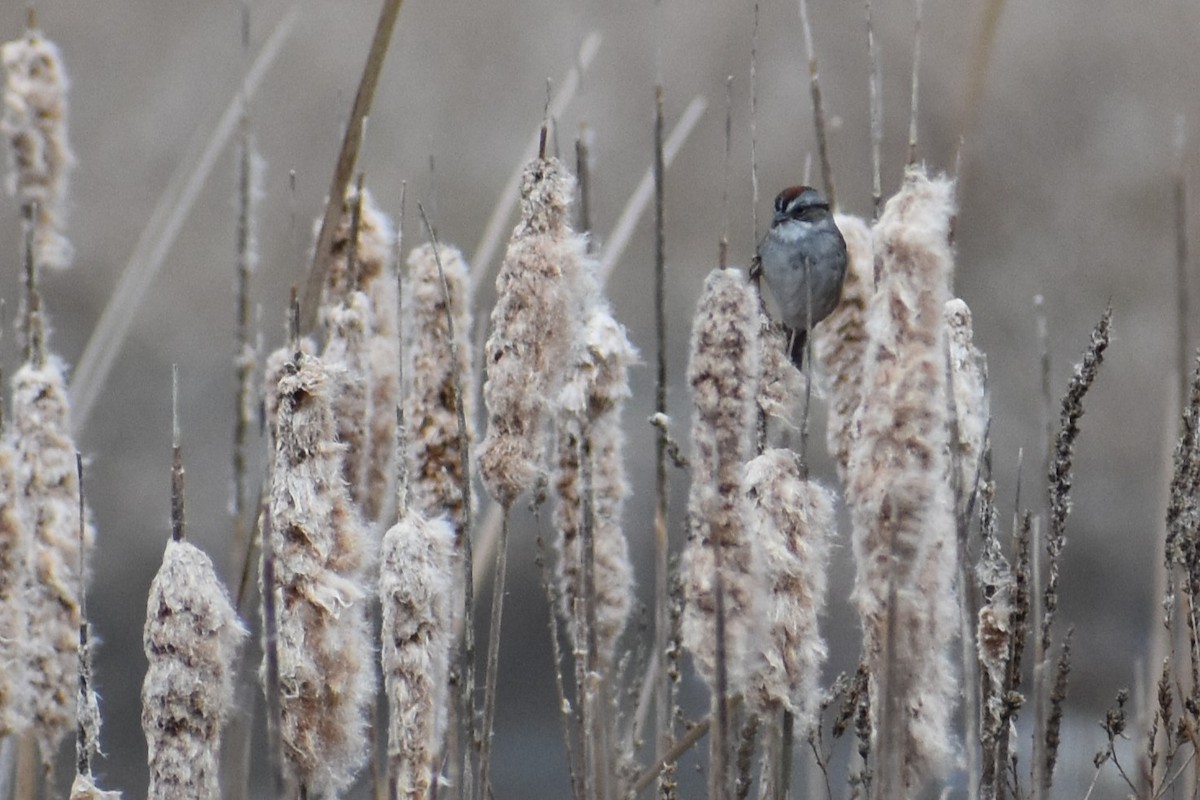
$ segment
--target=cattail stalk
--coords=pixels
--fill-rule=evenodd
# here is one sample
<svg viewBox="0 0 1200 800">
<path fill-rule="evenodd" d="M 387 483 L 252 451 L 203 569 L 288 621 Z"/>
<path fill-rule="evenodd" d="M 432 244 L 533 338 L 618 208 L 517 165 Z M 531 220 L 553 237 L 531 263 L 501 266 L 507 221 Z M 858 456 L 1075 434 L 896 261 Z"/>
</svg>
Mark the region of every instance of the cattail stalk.
<svg viewBox="0 0 1200 800">
<path fill-rule="evenodd" d="M 277 385 L 277 439 L 271 481 L 271 548 L 275 559 L 272 592 L 278 619 L 278 656 L 284 756 L 302 788 L 320 795 L 336 793 L 347 787 L 369 756 L 366 734 L 366 710 L 375 689 L 367 618 L 364 612 L 365 531 L 342 480 L 340 464 L 344 447 L 336 439 L 331 396 L 337 385 L 320 359 L 299 354 Z"/>
<path fill-rule="evenodd" d="M 69 267 L 73 256 L 71 243 L 65 234 L 65 211 L 68 175 L 75 162 L 67 138 L 67 80 L 59 48 L 32 27 L 23 37 L 0 46 L 0 59 L 5 69 L 4 112 L 0 120 L 0 134 L 7 138 L 9 171 L 6 184 L 8 192 L 18 199 L 24 218 L 34 226 L 34 256 L 39 266 L 55 269 Z"/>
<path fill-rule="evenodd" d="M 953 205 L 953 183 L 910 169 L 899 193 L 889 201 L 874 231 L 875 251 L 882 265 L 879 288 L 870 301 L 865 319 L 869 338 L 865 352 L 857 437 L 849 456 L 847 498 L 851 506 L 857 574 L 854 596 L 862 619 L 866 657 L 872 677 L 873 746 L 878 754 L 876 796 L 907 797 L 948 768 L 954 752 L 949 725 L 957 686 L 948 647 L 959 625 L 955 580 L 955 516 L 947 473 L 948 438 L 943 313 L 953 266 L 948 237 Z"/>
</svg>

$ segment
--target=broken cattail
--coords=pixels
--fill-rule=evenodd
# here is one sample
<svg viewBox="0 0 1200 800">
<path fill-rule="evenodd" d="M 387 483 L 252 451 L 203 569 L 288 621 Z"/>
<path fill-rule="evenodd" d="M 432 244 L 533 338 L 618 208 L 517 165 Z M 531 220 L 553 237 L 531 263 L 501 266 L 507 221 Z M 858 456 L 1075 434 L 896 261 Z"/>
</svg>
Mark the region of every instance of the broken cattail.
<svg viewBox="0 0 1200 800">
<path fill-rule="evenodd" d="M 488 410 L 488 427 L 479 458 L 480 473 L 489 493 L 505 507 L 532 485 L 540 469 L 544 447 L 542 418 L 549 398 L 554 398 L 570 365 L 571 353 L 589 303 L 584 275 L 586 251 L 584 238 L 571 230 L 568 213 L 575 181 L 562 163 L 554 158 L 537 158 L 525 169 L 521 191 L 521 219 L 514 231 L 497 278 L 497 302 L 491 314 L 492 332 L 486 344 L 485 402 Z"/>
<path fill-rule="evenodd" d="M 633 574 L 621 517 L 628 490 L 623 462 L 624 436 L 620 426 L 620 411 L 629 394 L 628 369 L 638 357 L 625 331 L 603 303 L 598 303 L 590 314 L 581 347 L 576 350 L 577 361 L 558 398 L 555 420 L 557 462 L 552 482 L 559 501 L 554 513 L 558 553 L 558 593 L 562 606 L 560 610 L 576 648 L 582 649 L 585 643 L 580 635 L 584 628 L 577 612 L 588 602 L 584 578 L 584 554 L 580 537 L 583 524 L 590 524 L 593 543 L 593 575 L 598 669 L 603 672 L 612 665 L 618 640 L 628 620 L 633 600 Z M 583 485 L 581 457 L 590 453 L 590 487 Z M 590 489 L 590 503 L 584 505 L 582 493 Z M 583 510 L 590 505 L 590 520 L 583 520 Z"/>
<path fill-rule="evenodd" d="M 389 708 L 389 771 L 397 789 L 395 797 L 407 800 L 424 800 L 431 795 L 449 706 L 449 662 L 454 639 L 454 623 L 460 592 L 455 583 L 460 570 L 455 545 L 457 534 L 446 516 L 428 520 L 416 509 L 402 510 L 399 522 L 384 534 L 379 589 L 382 612 L 382 643 L 381 662 Z"/>
<path fill-rule="evenodd" d="M 974 491 L 989 416 L 988 399 L 986 392 L 987 369 L 985 356 L 974 346 L 971 310 L 964 301 L 955 297 L 944 306 L 947 345 L 949 352 L 951 389 L 953 394 L 957 433 L 957 442 L 951 442 L 951 467 L 958 466 L 961 506 L 964 511 Z"/>
<path fill-rule="evenodd" d="M 370 639 L 364 607 L 365 531 L 340 473 L 344 445 L 337 441 L 331 394 L 337 387 L 320 359 L 300 354 L 277 385 L 277 443 L 271 481 L 271 546 L 275 559 L 273 595 L 278 618 L 278 659 L 283 742 L 286 760 L 303 787 L 319 795 L 336 793 L 348 786 L 369 755 L 366 733 L 366 710 L 374 695 L 374 678 Z"/>
<path fill-rule="evenodd" d="M 0 47 L 0 56 L 6 72 L 3 115 L 0 119 L 0 132 L 9 142 L 8 192 L 16 197 L 25 215 L 33 224 L 34 259 L 39 266 L 62 269 L 70 265 L 73 247 L 64 232 L 64 213 L 67 178 L 74 161 L 67 139 L 67 79 L 58 47 L 33 28 L 20 39 L 9 42 Z"/>
<path fill-rule="evenodd" d="M 408 437 L 406 456 L 413 508 L 429 517 L 445 514 L 460 533 L 467 518 L 462 489 L 465 472 L 460 449 L 455 383 L 456 375 L 461 387 L 468 442 L 474 441 L 474 400 L 476 393 L 470 343 L 469 274 L 459 249 L 442 244 L 436 252 L 432 243 L 415 248 L 408 257 L 408 275 L 404 285 L 403 305 L 406 310 L 405 418 Z M 438 264 L 439 258 L 452 306 L 448 316 Z M 451 316 L 458 363 L 452 362 L 449 334 Z"/>
<path fill-rule="evenodd" d="M 946 460 L 949 451 L 943 314 L 953 267 L 948 235 L 953 206 L 953 182 L 910 168 L 899 193 L 889 201 L 873 233 L 882 276 L 865 314 L 868 340 L 863 359 L 862 394 L 849 461 L 847 495 L 852 512 L 857 579 L 853 595 L 862 619 L 865 652 L 873 680 L 874 748 L 879 755 L 876 790 L 881 797 L 908 796 L 949 767 L 954 751 L 949 724 L 957 692 L 949 646 L 958 627 L 955 544 L 956 526 Z"/>
<path fill-rule="evenodd" d="M 337 386 L 331 394 L 338 441 L 346 445 L 342 461 L 342 473 L 353 501 L 365 512 L 365 500 L 369 491 L 367 483 L 368 461 L 370 450 L 370 395 L 369 388 L 370 362 L 367 339 L 372 311 L 369 298 L 362 291 L 351 291 L 333 308 L 322 308 L 327 324 L 327 335 L 322 360 Z"/>
<path fill-rule="evenodd" d="M 55 355 L 47 355 L 40 364 L 25 363 L 13 377 L 13 439 L 17 462 L 18 508 L 32 533 L 33 547 L 29 585 L 26 647 L 31 692 L 33 731 L 45 761 L 50 762 L 63 736 L 73 731 L 78 673 L 78 633 L 81 620 L 80 595 L 82 576 L 79 486 L 75 460 L 76 448 L 70 436 L 69 406 L 63 363 Z M 82 549 L 90 547 L 95 537 L 92 525 L 85 520 Z"/>
<path fill-rule="evenodd" d="M 747 534 L 748 504 L 742 489 L 742 471 L 753 451 L 760 367 L 758 299 L 743 274 L 738 270 L 716 269 L 706 279 L 698 305 L 692 336 L 688 378 L 693 391 L 692 482 L 688 507 L 690 532 L 680 568 L 685 600 L 682 627 L 682 639 L 714 694 L 718 692 L 718 658 L 724 654 L 731 694 L 739 693 L 745 684 L 751 653 L 759 649 L 760 594 L 762 585 L 758 541 Z M 723 598 L 724 620 L 719 619 L 718 598 Z M 723 621 L 724 641 L 717 634 Z"/>
<path fill-rule="evenodd" d="M 816 361 L 828 384 L 830 399 L 826 439 L 829 452 L 835 457 L 839 476 L 845 486 L 848 480 L 847 468 L 851 451 L 857 438 L 856 413 L 861 399 L 862 363 L 867 340 L 866 309 L 874 292 L 874 258 L 871 229 L 860 217 L 837 214 L 836 222 L 847 244 L 848 260 L 839 305 L 821 324 L 815 327 L 812 345 Z"/>
<path fill-rule="evenodd" d="M 221 729 L 231 708 L 236 655 L 247 632 L 238 619 L 208 555 L 186 541 L 169 541 L 160 568 L 150 587 L 143 641 L 148 667 L 142 690 L 142 726 L 147 741 L 150 778 L 147 797 L 177 800 L 220 797 L 219 756 Z"/>
<path fill-rule="evenodd" d="M 0 439 L 0 666 L 0 737 L 20 732 L 29 727 L 31 703 L 26 646 L 28 614 L 27 572 L 31 563 L 30 554 L 33 545 L 29 523 L 18 507 L 20 491 L 13 442 L 8 435 Z"/>
<path fill-rule="evenodd" d="M 746 465 L 743 490 L 748 502 L 747 536 L 759 542 L 762 554 L 763 584 L 767 593 L 763 614 L 768 621 L 764 658 L 752 680 L 748 696 L 752 710 L 761 715 L 780 707 L 794 714 L 797 738 L 803 740 L 816 722 L 821 701 L 820 672 L 828 650 L 817 626 L 825 604 L 830 541 L 836 530 L 833 493 L 805 477 L 798 457 L 790 450 L 776 449 L 766 451 Z"/>
</svg>

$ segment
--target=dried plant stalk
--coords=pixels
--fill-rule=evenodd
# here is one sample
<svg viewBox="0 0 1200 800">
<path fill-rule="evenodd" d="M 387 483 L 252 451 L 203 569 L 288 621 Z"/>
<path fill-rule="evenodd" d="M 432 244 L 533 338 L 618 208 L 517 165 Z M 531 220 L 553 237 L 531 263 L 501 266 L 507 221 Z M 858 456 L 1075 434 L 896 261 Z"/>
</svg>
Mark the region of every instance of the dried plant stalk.
<svg viewBox="0 0 1200 800">
<path fill-rule="evenodd" d="M 468 442 L 474 442 L 475 386 L 470 335 L 473 326 L 467 300 L 470 296 L 469 270 L 457 247 L 443 245 L 436 251 L 431 243 L 415 248 L 408 257 L 408 275 L 404 285 L 403 306 L 406 310 L 405 416 L 408 440 L 405 448 L 412 503 L 415 509 L 429 518 L 445 514 L 461 534 L 469 510 L 464 506 L 462 487 L 466 471 L 460 449 L 455 380 L 460 381 Z M 438 264 L 440 258 L 451 305 L 448 315 Z M 456 345 L 457 363 L 452 360 L 449 338 L 451 316 Z"/>
<path fill-rule="evenodd" d="M 583 295 L 584 239 L 570 229 L 569 213 L 574 181 L 565 166 L 555 158 L 538 158 L 526 168 L 521 189 L 521 220 L 515 228 L 496 282 L 498 299 L 491 316 L 492 332 L 486 344 L 485 402 L 488 410 L 488 428 L 479 456 L 480 474 L 490 494 L 505 507 L 532 485 L 540 468 L 544 446 L 542 418 L 549 398 L 554 398 L 570 365 L 571 351 L 588 302 Z"/>
<path fill-rule="evenodd" d="M 0 737 L 22 732 L 29 727 L 31 703 L 26 646 L 27 633 L 26 624 L 30 612 L 27 593 L 27 576 L 33 544 L 29 523 L 19 509 L 20 492 L 14 444 L 10 437 L 0 438 L 0 664 L 4 665 L 0 672 Z"/>
<path fill-rule="evenodd" d="M 862 397 L 856 422 L 858 429 L 850 454 L 847 493 L 852 512 L 857 579 L 853 595 L 862 619 L 865 653 L 873 680 L 874 749 L 879 753 L 876 790 L 881 797 L 909 796 L 948 767 L 955 751 L 949 726 L 957 689 L 949 646 L 958 627 L 953 498 L 947 480 L 948 429 L 946 408 L 943 308 L 948 299 L 953 262 L 948 240 L 954 186 L 948 179 L 927 177 L 921 170 L 909 170 L 899 193 L 889 201 L 872 235 L 881 270 L 880 284 L 867 309 Z"/>
<path fill-rule="evenodd" d="M 454 623 L 460 591 L 455 584 L 460 572 L 455 547 L 457 533 L 445 516 L 430 520 L 411 509 L 384 535 L 379 590 L 382 612 L 382 665 L 385 688 L 389 703 L 389 770 L 396 787 L 395 797 L 416 800 L 430 797 L 438 766 L 437 760 L 446 728 L 449 703 L 449 667 L 454 638 Z"/>
<path fill-rule="evenodd" d="M 689 537 L 680 566 L 685 602 L 682 624 L 682 641 L 692 654 L 701 675 L 716 694 L 719 649 L 724 645 L 731 693 L 739 693 L 746 685 L 752 653 L 758 650 L 762 583 L 758 540 L 747 532 L 748 504 L 742 489 L 742 472 L 753 451 L 760 362 L 758 299 L 741 271 L 718 269 L 709 274 L 702 291 L 693 329 L 688 377 L 693 393 L 693 432 L 692 483 L 689 499 Z M 725 643 L 718 642 L 718 577 L 724 606 Z"/>
<path fill-rule="evenodd" d="M 23 38 L 9 42 L 0 47 L 0 55 L 6 74 L 3 115 L 0 119 L 0 132 L 9 142 L 7 190 L 19 200 L 25 216 L 33 222 L 34 259 L 39 266 L 55 269 L 69 267 L 73 256 L 71 243 L 65 234 L 65 205 L 68 175 L 74 163 L 67 137 L 67 80 L 59 48 L 36 30 L 28 30 Z"/>
<path fill-rule="evenodd" d="M 845 486 L 848 481 L 847 471 L 851 452 L 858 438 L 857 411 L 860 404 L 864 354 L 867 345 L 866 310 L 874 291 L 875 282 L 872 232 L 865 221 L 858 217 L 838 214 L 835 219 L 847 244 L 848 260 L 839 305 L 813 332 L 812 346 L 816 362 L 828 385 L 830 397 L 826 439 L 829 452 L 835 457 L 839 476 Z"/>
<path fill-rule="evenodd" d="M 278 617 L 278 654 L 282 717 L 282 738 L 286 759 L 302 785 L 319 795 L 334 794 L 348 786 L 370 755 L 366 733 L 366 711 L 375 691 L 371 647 L 365 611 L 365 530 L 342 479 L 340 463 L 345 446 L 336 441 L 331 394 L 337 385 L 320 359 L 300 354 L 277 385 L 277 440 L 271 484 L 271 545 L 275 558 L 273 595 Z"/>
<path fill-rule="evenodd" d="M 78 678 L 78 632 L 81 621 L 80 600 L 83 566 L 79 552 L 91 546 L 95 534 L 89 520 L 84 522 L 82 546 L 80 541 L 79 486 L 75 460 L 76 448 L 70 436 L 70 417 L 63 363 L 51 354 L 41 364 L 25 363 L 13 377 L 13 435 L 18 477 L 18 507 L 32 534 L 34 544 L 28 599 L 29 607 L 27 647 L 34 733 L 45 761 L 51 760 L 62 737 L 74 731 L 76 686 Z"/>
<path fill-rule="evenodd" d="M 147 742 L 150 775 L 148 797 L 166 800 L 201 800 L 220 797 L 219 762 L 221 731 L 232 705 L 236 658 L 247 632 L 238 618 L 208 556 L 187 541 L 169 541 L 161 565 L 150 587 L 143 641 L 148 667 L 142 690 L 142 726 Z"/>
<path fill-rule="evenodd" d="M 576 352 L 576 362 L 558 399 L 555 423 L 557 460 L 552 481 L 558 501 L 554 514 L 558 554 L 557 589 L 561 612 L 577 650 L 584 647 L 583 626 L 578 611 L 589 601 L 595 604 L 597 656 L 596 668 L 604 674 L 611 674 L 617 642 L 628 621 L 633 601 L 633 573 L 622 523 L 623 504 L 629 492 L 623 463 L 624 435 L 620 425 L 621 408 L 630 394 L 628 370 L 638 357 L 624 329 L 603 304 L 596 305 L 588 320 L 582 345 Z M 584 579 L 585 555 L 581 536 L 583 524 L 590 524 L 593 543 L 593 598 L 588 601 Z M 591 453 L 590 487 L 583 486 L 581 455 Z M 590 504 L 582 503 L 582 493 L 590 488 Z M 589 505 L 592 519 L 585 521 L 581 516 Z"/>
<path fill-rule="evenodd" d="M 781 708 L 794 715 L 796 736 L 803 741 L 816 722 L 821 701 L 820 672 L 828 651 L 818 625 L 825 603 L 830 542 L 836 530 L 833 493 L 803 476 L 803 467 L 794 452 L 784 449 L 767 450 L 746 465 L 743 490 L 748 501 L 747 536 L 759 542 L 762 552 L 764 585 L 768 593 L 764 610 L 768 623 L 764 659 L 752 680 L 749 698 L 752 710 L 761 717 Z"/>
</svg>

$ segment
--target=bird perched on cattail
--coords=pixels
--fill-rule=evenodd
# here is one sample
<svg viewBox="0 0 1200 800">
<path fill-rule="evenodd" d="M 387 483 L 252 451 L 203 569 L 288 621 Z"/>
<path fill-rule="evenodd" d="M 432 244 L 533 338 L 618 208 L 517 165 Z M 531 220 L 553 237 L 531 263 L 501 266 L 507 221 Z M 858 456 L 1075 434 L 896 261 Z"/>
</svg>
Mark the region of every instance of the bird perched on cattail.
<svg viewBox="0 0 1200 800">
<path fill-rule="evenodd" d="M 775 212 L 770 229 L 758 245 L 757 256 L 760 269 L 778 306 L 782 322 L 791 329 L 790 356 L 797 368 L 802 365 L 804 346 L 812 326 L 827 317 L 838 304 L 847 262 L 846 244 L 835 222 L 827 199 L 815 189 L 807 186 L 792 186 L 781 191 L 775 199 Z"/>
</svg>

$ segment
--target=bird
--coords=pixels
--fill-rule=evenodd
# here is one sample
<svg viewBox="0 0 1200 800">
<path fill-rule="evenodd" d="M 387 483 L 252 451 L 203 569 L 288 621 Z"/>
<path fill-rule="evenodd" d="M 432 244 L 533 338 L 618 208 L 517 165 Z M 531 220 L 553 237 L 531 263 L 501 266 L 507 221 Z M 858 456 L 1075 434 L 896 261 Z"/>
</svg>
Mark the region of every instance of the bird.
<svg viewBox="0 0 1200 800">
<path fill-rule="evenodd" d="M 799 184 L 782 190 L 774 201 L 775 212 L 769 231 L 764 235 L 757 248 L 758 267 L 774 298 L 782 321 L 791 331 L 789 355 L 796 368 L 802 368 L 805 344 L 811 327 L 827 317 L 838 305 L 847 264 L 847 250 L 844 238 L 836 224 L 827 199 L 817 189 Z"/>
</svg>

